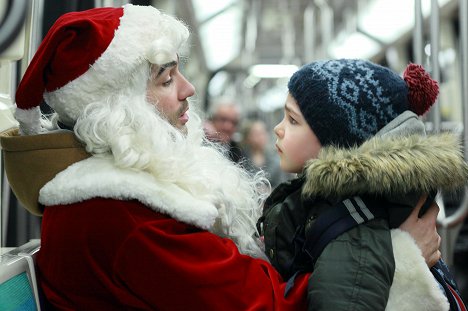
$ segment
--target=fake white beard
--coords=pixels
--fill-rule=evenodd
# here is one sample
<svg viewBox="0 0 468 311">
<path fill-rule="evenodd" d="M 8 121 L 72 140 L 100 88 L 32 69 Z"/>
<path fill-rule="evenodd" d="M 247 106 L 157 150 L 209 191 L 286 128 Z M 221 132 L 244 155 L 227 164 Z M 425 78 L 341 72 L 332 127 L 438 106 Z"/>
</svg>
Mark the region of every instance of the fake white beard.
<svg viewBox="0 0 468 311">
<path fill-rule="evenodd" d="M 266 177 L 261 173 L 253 176 L 227 158 L 217 144 L 212 144 L 205 140 L 200 118 L 191 104 L 189 112 L 188 134 L 184 135 L 168 123 L 144 97 L 132 97 L 120 96 L 111 101 L 90 104 L 76 123 L 75 132 L 81 141 L 85 142 L 87 151 L 98 156 L 112 156 L 117 166 L 145 171 L 151 174 L 159 181 L 176 185 L 196 198 L 210 202 L 218 208 L 219 216 L 210 231 L 220 236 L 232 239 L 238 247 L 240 252 L 254 257 L 266 259 L 259 239 L 255 237 L 256 231 L 256 223 L 261 213 L 261 206 L 268 193 L 259 193 L 258 189 L 265 189 Z"/>
</svg>

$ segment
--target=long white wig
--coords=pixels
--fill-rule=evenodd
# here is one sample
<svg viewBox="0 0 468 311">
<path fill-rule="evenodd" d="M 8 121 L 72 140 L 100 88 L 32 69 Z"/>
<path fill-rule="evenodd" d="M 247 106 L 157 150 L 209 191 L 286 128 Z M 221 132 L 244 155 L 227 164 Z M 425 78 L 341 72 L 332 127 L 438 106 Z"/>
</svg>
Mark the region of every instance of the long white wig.
<svg viewBox="0 0 468 311">
<path fill-rule="evenodd" d="M 190 103 L 188 133 L 184 134 L 170 124 L 146 98 L 144 94 L 132 95 L 120 93 L 102 102 L 90 103 L 76 122 L 74 130 L 78 138 L 85 143 L 87 152 L 97 156 L 112 158 L 117 167 L 149 172 L 160 182 L 175 185 L 197 198 L 211 202 L 218 208 L 219 216 L 211 230 L 215 234 L 232 239 L 242 253 L 256 257 L 265 258 L 261 245 L 256 235 L 256 222 L 261 213 L 261 207 L 266 195 L 265 184 L 269 190 L 269 184 L 263 173 L 252 175 L 242 168 L 229 160 L 221 148 L 207 141 L 202 128 L 202 122 L 194 105 Z M 150 75 L 149 65 L 146 71 L 147 79 Z"/>
<path fill-rule="evenodd" d="M 172 126 L 146 99 L 146 89 L 151 73 L 151 66 L 160 65 L 172 60 L 176 52 L 180 53 L 187 41 L 189 34 L 187 27 L 181 22 L 171 17 L 136 6 L 126 6 L 126 13 L 121 23 L 128 23 L 119 33 L 118 40 L 108 48 L 109 52 L 104 53 L 86 73 L 59 90 L 44 95 L 47 103 L 59 113 L 47 127 L 53 127 L 57 120 L 69 125 L 73 122 L 76 136 L 85 144 L 87 152 L 100 157 L 110 157 L 117 167 L 147 172 L 152 175 L 160 183 L 178 187 L 197 198 L 212 203 L 218 208 L 219 216 L 211 230 L 218 235 L 231 238 L 242 253 L 265 258 L 257 238 L 255 237 L 257 220 L 260 215 L 261 207 L 266 195 L 265 184 L 269 185 L 263 174 L 252 176 L 240 167 L 228 160 L 223 151 L 207 141 L 202 130 L 201 121 L 194 106 L 190 104 L 188 128 L 188 134 L 184 134 Z M 141 29 L 141 16 L 148 16 L 145 24 L 148 28 Z M 125 79 L 116 74 L 109 77 L 109 72 L 116 71 L 125 74 Z M 133 11 L 142 14 L 131 17 Z"/>
</svg>

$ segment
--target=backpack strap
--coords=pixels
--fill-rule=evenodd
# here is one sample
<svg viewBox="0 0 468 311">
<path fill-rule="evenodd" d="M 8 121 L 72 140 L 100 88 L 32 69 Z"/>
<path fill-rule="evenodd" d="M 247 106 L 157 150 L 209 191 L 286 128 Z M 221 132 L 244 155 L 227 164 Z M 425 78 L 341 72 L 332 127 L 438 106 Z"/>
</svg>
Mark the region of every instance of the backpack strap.
<svg viewBox="0 0 468 311">
<path fill-rule="evenodd" d="M 306 233 L 303 227 L 297 231 L 293 242 L 302 246 L 302 252 L 296 253 L 292 259 L 290 265 L 290 270 L 294 272 L 288 281 L 285 291 L 285 297 L 294 285 L 294 282 L 297 275 L 305 271 L 313 271 L 313 266 L 327 244 L 343 233 L 357 226 L 373 219 L 380 218 L 386 219 L 388 217 L 386 204 L 369 197 L 365 197 L 366 204 L 362 198 L 358 196 L 346 199 L 329 208 L 320 215 L 315 221 L 310 230 Z M 301 269 L 299 262 L 303 262 L 305 259 L 307 263 L 308 269 Z"/>
<path fill-rule="evenodd" d="M 311 264 L 314 265 L 316 261 L 328 243 L 340 235 L 356 226 L 377 218 L 388 218 L 387 209 L 382 204 L 378 205 L 376 201 L 370 198 L 365 200 L 369 203 L 367 204 L 358 196 L 344 200 L 327 210 L 318 217 L 310 230 L 306 234 L 303 250 L 309 257 Z"/>
</svg>

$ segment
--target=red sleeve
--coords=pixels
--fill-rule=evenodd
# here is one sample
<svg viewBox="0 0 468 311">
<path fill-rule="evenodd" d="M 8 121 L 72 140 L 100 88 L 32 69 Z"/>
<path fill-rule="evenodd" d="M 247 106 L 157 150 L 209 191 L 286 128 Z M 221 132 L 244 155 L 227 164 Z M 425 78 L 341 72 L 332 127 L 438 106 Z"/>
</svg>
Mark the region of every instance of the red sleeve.
<svg viewBox="0 0 468 311">
<path fill-rule="evenodd" d="M 265 261 L 240 254 L 232 240 L 222 238 L 206 231 L 202 231 L 171 219 L 167 218 L 155 221 L 133 232 L 121 249 L 114 267 L 117 275 L 121 282 L 152 309 L 173 311 L 180 310 L 233 310 L 237 311 L 242 310 L 306 310 L 307 274 L 296 278 L 294 289 L 284 298 L 284 290 L 286 285 L 273 267 Z"/>
</svg>

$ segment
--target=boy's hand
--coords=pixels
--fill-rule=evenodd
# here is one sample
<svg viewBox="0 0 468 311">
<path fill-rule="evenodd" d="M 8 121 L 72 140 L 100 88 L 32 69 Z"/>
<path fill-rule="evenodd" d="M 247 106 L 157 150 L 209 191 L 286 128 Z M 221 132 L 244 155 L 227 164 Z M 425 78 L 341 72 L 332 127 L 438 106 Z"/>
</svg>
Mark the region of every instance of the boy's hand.
<svg viewBox="0 0 468 311">
<path fill-rule="evenodd" d="M 409 217 L 401 224 L 399 228 L 409 233 L 415 240 L 422 253 L 427 265 L 431 267 L 440 259 L 441 255 L 439 249 L 441 241 L 441 238 L 437 232 L 436 227 L 436 221 L 439 210 L 438 204 L 434 201 L 424 215 L 420 218 L 417 216 L 427 197 L 427 195 L 422 195 Z"/>
</svg>

